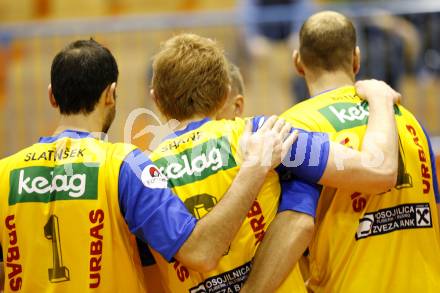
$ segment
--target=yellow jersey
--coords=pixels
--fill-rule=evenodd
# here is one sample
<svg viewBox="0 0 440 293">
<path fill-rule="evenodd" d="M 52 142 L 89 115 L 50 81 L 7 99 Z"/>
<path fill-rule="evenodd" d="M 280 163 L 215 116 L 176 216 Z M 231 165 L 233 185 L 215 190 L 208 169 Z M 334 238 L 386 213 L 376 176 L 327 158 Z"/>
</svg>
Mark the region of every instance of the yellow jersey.
<svg viewBox="0 0 440 293">
<path fill-rule="evenodd" d="M 37 143 L 11 156 L 0 161 L 0 218 L 3 226 L 0 234 L 5 274 L 5 292 L 146 292 L 141 265 L 134 234 L 160 251 L 168 260 L 172 257 L 194 228 L 196 220 L 166 186 L 166 178 L 160 175 L 155 167 L 131 145 L 110 143 L 91 137 L 90 133 L 67 130 L 56 136 L 43 138 Z M 175 233 L 162 231 L 169 228 L 161 224 L 174 215 L 177 230 L 184 229 Z M 170 214 L 170 210 L 182 212 Z"/>
<path fill-rule="evenodd" d="M 412 114 L 402 106 L 396 106 L 395 111 L 400 143 L 398 182 L 394 189 L 380 195 L 364 194 L 356 191 L 324 188 L 320 198 L 317 211 L 315 236 L 309 248 L 310 273 L 309 288 L 314 292 L 440 292 L 440 248 L 439 227 L 436 204 L 439 201 L 434 159 L 427 134 Z M 366 130 L 368 115 L 368 105 L 357 96 L 354 87 L 348 86 L 323 93 L 299 104 L 288 110 L 281 116 L 297 127 L 308 130 L 328 132 L 332 140 L 353 148 L 359 149 Z"/>
<path fill-rule="evenodd" d="M 150 158 L 168 178 L 169 185 L 194 216 L 199 219 L 208 213 L 218 203 L 229 188 L 238 171 L 241 162 L 238 154 L 239 140 L 244 130 L 245 124 L 244 119 L 214 121 L 205 119 L 189 124 L 184 130 L 176 131 L 175 136 L 165 139 L 152 153 Z M 166 287 L 169 292 L 239 292 L 251 269 L 251 262 L 268 226 L 277 214 L 281 190 L 278 175 L 275 171 L 271 171 L 268 175 L 257 198 L 253 204 L 236 236 L 215 269 L 207 273 L 198 273 L 187 268 L 177 261 L 169 263 L 152 250 L 158 265 Z M 304 283 L 297 266 L 278 292 L 306 292 Z M 325 162 L 314 167 L 310 167 L 305 164 L 294 172 L 304 174 L 300 170 L 314 170 L 315 175 L 306 175 L 313 181 L 319 180 L 325 167 Z M 264 117 L 253 118 L 254 130 L 261 126 Z M 293 203 L 288 209 L 307 212 Z M 321 157 L 328 158 L 328 143 L 324 150 Z M 320 137 L 320 134 L 306 134 L 306 136 Z M 310 147 L 311 139 L 307 140 Z"/>
</svg>

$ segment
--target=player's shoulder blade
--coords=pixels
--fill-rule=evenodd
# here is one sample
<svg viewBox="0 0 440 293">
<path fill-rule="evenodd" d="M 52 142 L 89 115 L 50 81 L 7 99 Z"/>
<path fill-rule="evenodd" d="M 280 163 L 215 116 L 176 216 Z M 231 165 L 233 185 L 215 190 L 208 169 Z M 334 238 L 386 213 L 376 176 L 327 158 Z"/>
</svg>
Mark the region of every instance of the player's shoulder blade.
<svg viewBox="0 0 440 293">
<path fill-rule="evenodd" d="M 136 146 L 131 144 L 125 143 L 106 143 L 107 157 L 108 157 L 112 160 L 122 161 L 127 158 L 127 154 L 128 155 L 134 151 L 138 147 Z"/>
<path fill-rule="evenodd" d="M 236 131 L 239 125 L 236 122 L 228 120 L 214 120 L 204 119 L 204 120 L 191 123 L 185 128 L 177 131 L 163 139 L 161 143 L 154 149 L 151 155 L 152 159 L 153 160 L 159 157 L 169 156 L 177 154 L 181 152 L 206 143 L 209 141 L 226 138 L 230 136 L 232 132 Z"/>
<path fill-rule="evenodd" d="M 188 131 L 176 131 L 174 135 L 167 138 L 151 153 L 151 159 L 167 177 L 172 187 L 181 186 L 193 183 L 204 179 L 221 171 L 235 167 L 237 164 L 234 155 L 236 149 L 236 145 L 233 141 L 231 131 L 233 128 L 234 122 L 223 120 L 219 121 L 208 121 L 196 127 L 191 126 L 187 127 Z"/>
<path fill-rule="evenodd" d="M 417 120 L 417 119 L 412 112 L 402 105 L 399 105 L 394 107 L 398 109 L 398 114 L 406 121 L 412 120 L 410 121 L 416 121 L 419 126 L 420 124 Z"/>
<path fill-rule="evenodd" d="M 280 116 L 295 126 L 301 128 L 314 131 L 333 132 L 361 125 L 366 124 L 368 115 L 367 105 L 356 95 L 354 86 L 345 86 L 339 88 L 323 92 L 304 101 L 294 106 Z M 354 121 L 356 123 L 348 123 Z"/>
</svg>

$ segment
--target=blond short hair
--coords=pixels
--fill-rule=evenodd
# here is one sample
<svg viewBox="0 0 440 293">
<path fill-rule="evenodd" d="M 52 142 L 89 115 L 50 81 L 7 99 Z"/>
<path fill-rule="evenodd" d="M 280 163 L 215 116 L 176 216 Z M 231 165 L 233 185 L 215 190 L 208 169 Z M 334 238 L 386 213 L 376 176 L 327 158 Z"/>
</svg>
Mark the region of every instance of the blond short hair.
<svg viewBox="0 0 440 293">
<path fill-rule="evenodd" d="M 186 120 L 196 115 L 210 116 L 219 110 L 223 105 L 228 95 L 230 79 L 229 72 L 228 63 L 221 48 L 213 40 L 193 34 L 181 34 L 171 38 L 162 44 L 161 50 L 155 56 L 153 60 L 153 72 L 152 85 L 160 111 L 169 119 Z"/>
</svg>

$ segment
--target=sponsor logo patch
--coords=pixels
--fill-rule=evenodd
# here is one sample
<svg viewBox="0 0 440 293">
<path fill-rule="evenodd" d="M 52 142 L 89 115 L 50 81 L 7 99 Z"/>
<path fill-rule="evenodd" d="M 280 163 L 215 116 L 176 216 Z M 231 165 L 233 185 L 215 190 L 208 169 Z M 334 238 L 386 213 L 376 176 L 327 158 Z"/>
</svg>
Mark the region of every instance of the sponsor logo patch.
<svg viewBox="0 0 440 293">
<path fill-rule="evenodd" d="M 385 209 L 382 209 L 375 212 L 367 213 L 359 220 L 359 224 L 355 239 L 358 240 L 369 237 L 393 232 L 399 230 L 409 229 L 428 228 L 432 227 L 431 209 L 428 203 L 420 203 L 416 204 L 405 204 Z"/>
<path fill-rule="evenodd" d="M 9 205 L 15 205 L 16 203 L 31 202 L 48 202 L 57 200 L 92 199 L 97 199 L 98 177 L 99 169 L 98 165 L 78 163 L 60 165 L 55 167 L 35 166 L 12 170 L 10 174 L 10 182 Z"/>
<path fill-rule="evenodd" d="M 184 185 L 190 183 L 201 180 L 222 170 L 226 170 L 236 166 L 236 162 L 232 155 L 230 143 L 226 137 L 221 137 L 218 139 L 213 139 L 189 149 L 175 155 L 161 158 L 154 162 L 165 175 L 166 176 L 171 187 Z"/>
<path fill-rule="evenodd" d="M 146 187 L 153 188 L 166 188 L 167 186 L 167 179 L 156 166 L 152 165 L 149 165 L 143 169 L 141 176 L 141 179 L 143 183 Z"/>
<path fill-rule="evenodd" d="M 248 262 L 239 267 L 233 269 L 224 273 L 211 277 L 194 287 L 189 290 L 190 293 L 221 293 L 225 292 L 230 293 L 239 293 L 244 282 L 247 278 L 251 268 L 251 262 Z"/>
<path fill-rule="evenodd" d="M 335 103 L 319 110 L 319 111 L 330 123 L 334 127 L 336 131 L 353 128 L 359 126 L 366 125 L 368 121 L 369 111 L 367 102 L 364 101 L 359 103 Z M 402 115 L 399 109 L 396 105 L 394 108 L 396 115 Z"/>
</svg>

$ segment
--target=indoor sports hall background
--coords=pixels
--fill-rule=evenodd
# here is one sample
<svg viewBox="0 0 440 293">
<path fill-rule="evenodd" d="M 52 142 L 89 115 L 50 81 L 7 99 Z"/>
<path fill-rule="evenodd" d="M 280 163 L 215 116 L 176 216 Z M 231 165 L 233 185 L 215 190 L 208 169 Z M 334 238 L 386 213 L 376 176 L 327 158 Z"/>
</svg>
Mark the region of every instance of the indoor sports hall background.
<svg viewBox="0 0 440 293">
<path fill-rule="evenodd" d="M 306 97 L 304 83 L 294 75 L 290 59 L 292 50 L 295 46 L 296 34 L 302 21 L 313 12 L 322 9 L 331 9 L 344 12 L 355 20 L 358 31 L 358 39 L 363 55 L 362 77 L 385 79 L 403 94 L 403 103 L 420 119 L 433 137 L 440 136 L 440 0 L 350 1 L 270 0 L 88 0 L 0 0 L 0 157 L 4 157 L 37 140 L 39 136 L 52 134 L 56 121 L 56 113 L 49 105 L 47 95 L 51 62 L 54 55 L 68 43 L 79 38 L 93 38 L 109 47 L 115 55 L 120 68 L 118 95 L 118 115 L 110 133 L 110 140 L 115 141 L 123 140 L 125 119 L 132 110 L 141 107 L 155 110 L 152 101 L 148 94 L 149 62 L 160 43 L 177 32 L 189 31 L 214 38 L 222 43 L 229 58 L 241 68 L 247 89 L 246 114 L 279 114 L 296 102 Z M 146 123 L 158 123 L 152 120 L 145 119 L 135 124 L 138 129 Z M 440 154 L 440 142 L 434 137 L 435 147 Z"/>
</svg>

